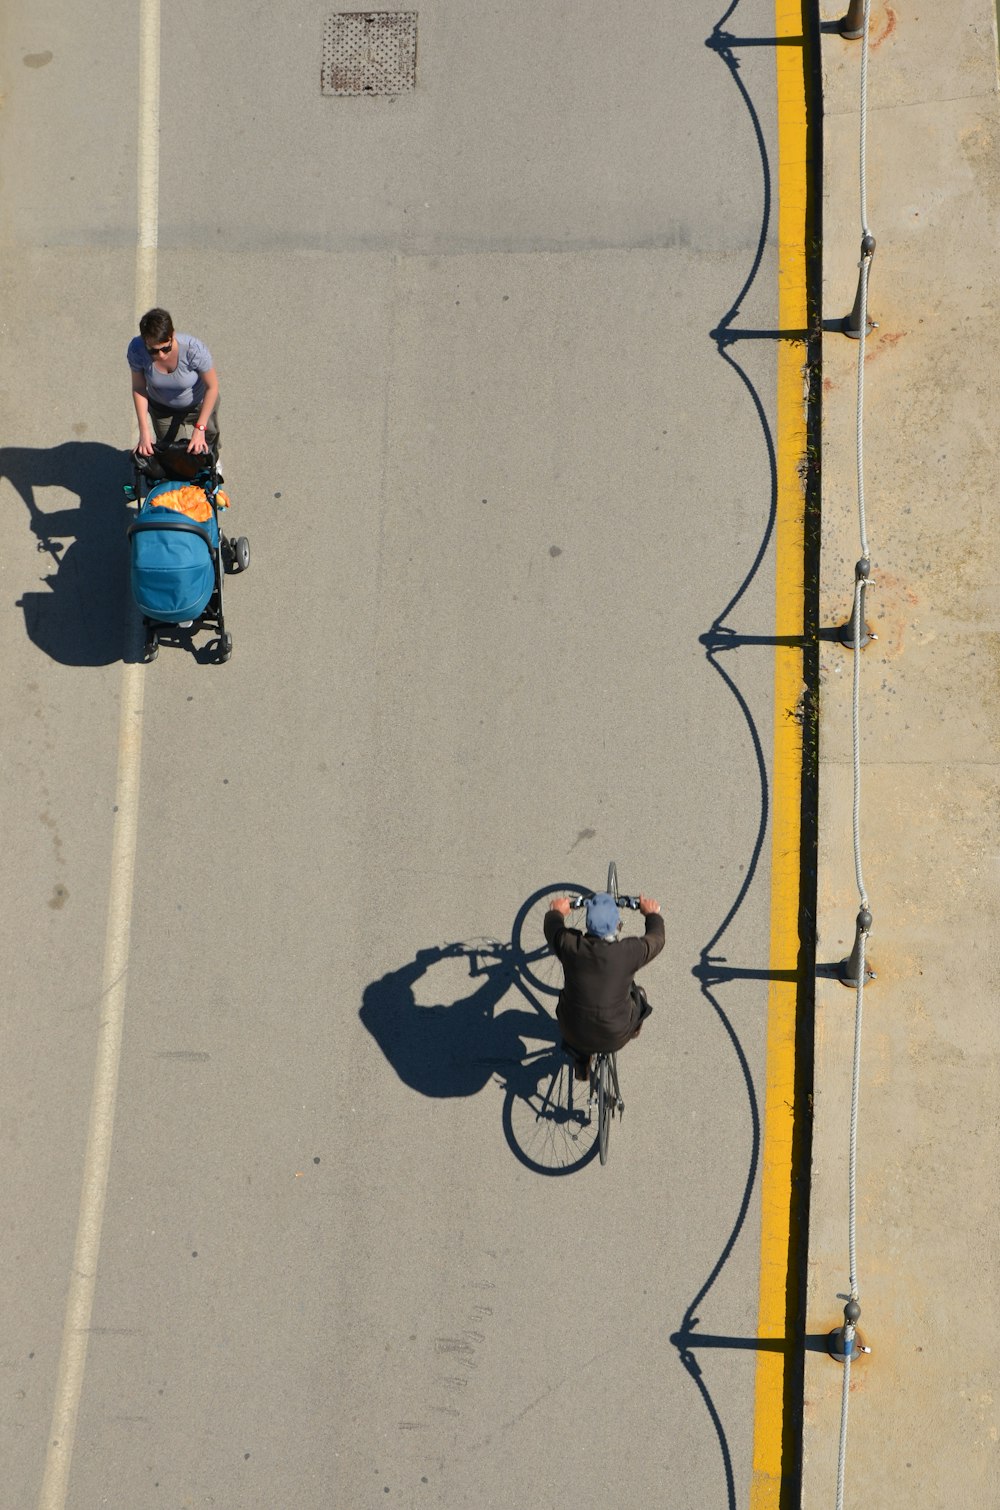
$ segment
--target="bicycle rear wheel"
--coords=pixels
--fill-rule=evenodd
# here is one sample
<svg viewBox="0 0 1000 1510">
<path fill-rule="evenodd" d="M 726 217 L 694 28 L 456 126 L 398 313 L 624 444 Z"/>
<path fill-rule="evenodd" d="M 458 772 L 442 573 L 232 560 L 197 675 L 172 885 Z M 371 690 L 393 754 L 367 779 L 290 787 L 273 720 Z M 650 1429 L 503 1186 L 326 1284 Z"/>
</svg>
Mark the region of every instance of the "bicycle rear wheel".
<svg viewBox="0 0 1000 1510">
<path fill-rule="evenodd" d="M 581 1168 L 598 1154 L 596 1127 L 586 1105 L 586 1091 L 575 1083 L 572 1065 L 565 1055 L 547 1046 L 536 1053 L 526 1055 L 519 1065 L 512 1068 L 507 1083 L 503 1114 L 503 1125 L 508 1144 L 520 1162 L 533 1172 L 548 1176 L 562 1176 Z"/>
<path fill-rule="evenodd" d="M 598 1057 L 596 1069 L 598 1110 L 598 1141 L 600 1161 L 603 1166 L 607 1162 L 610 1127 L 613 1104 L 613 1095 L 609 1056 L 603 1054 Z"/>
<path fill-rule="evenodd" d="M 619 896 L 616 862 L 612 861 L 609 865 L 608 874 L 607 891 L 614 899 L 617 904 Z"/>
</svg>

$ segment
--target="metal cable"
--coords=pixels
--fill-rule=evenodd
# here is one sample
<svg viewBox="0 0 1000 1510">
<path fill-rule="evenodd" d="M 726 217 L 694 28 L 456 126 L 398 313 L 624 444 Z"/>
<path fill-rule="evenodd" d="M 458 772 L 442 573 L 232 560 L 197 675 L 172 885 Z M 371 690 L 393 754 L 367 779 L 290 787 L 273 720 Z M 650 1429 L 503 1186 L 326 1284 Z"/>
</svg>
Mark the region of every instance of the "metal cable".
<svg viewBox="0 0 1000 1510">
<path fill-rule="evenodd" d="M 868 234 L 866 187 L 866 148 L 868 52 L 870 17 L 870 0 L 865 0 L 863 22 L 860 95 L 860 147 L 859 160 L 860 182 L 860 204 L 862 235 Z"/>
<path fill-rule="evenodd" d="M 857 411 L 857 463 L 859 514 L 862 557 L 869 557 L 865 512 L 863 464 L 863 407 L 865 342 L 867 331 L 867 288 L 870 257 L 862 254 L 861 266 L 861 292 Z M 871 235 L 867 217 L 867 86 L 870 14 L 870 0 L 865 0 L 863 22 L 860 98 L 859 179 L 862 244 Z"/>
<path fill-rule="evenodd" d="M 860 690 L 861 638 L 864 630 L 862 597 L 863 581 L 859 576 L 855 582 L 853 618 L 854 639 L 853 650 L 852 734 L 853 756 L 853 809 L 852 816 L 854 859 L 856 883 L 862 909 L 867 909 L 868 901 L 864 882 L 861 843 L 861 770 L 860 747 Z"/>
<path fill-rule="evenodd" d="M 870 235 L 867 219 L 866 164 L 867 110 L 867 74 L 870 20 L 870 0 L 865 0 L 863 23 L 860 104 L 860 206 L 862 230 L 862 252 L 860 276 L 860 315 L 856 419 L 858 512 L 862 563 L 870 559 L 865 512 L 863 432 L 865 343 L 868 325 L 867 301 L 870 254 L 865 249 L 865 241 Z M 857 1169 L 857 1142 L 863 1009 L 866 968 L 866 934 L 859 915 L 855 1021 L 850 1123 L 848 1186 L 848 1229 L 850 1301 L 859 1301 L 856 1241 Z M 853 834 L 855 875 L 862 911 L 867 911 L 868 903 L 863 874 L 861 836 L 860 685 L 861 643 L 864 632 L 863 595 L 867 573 L 856 571 L 853 616 L 853 668 L 852 723 L 854 780 L 853 801 Z M 845 1311 L 843 1377 L 835 1510 L 843 1510 L 851 1363 L 855 1342 L 855 1327 Z"/>
<path fill-rule="evenodd" d="M 855 1301 L 859 1300 L 856 1245 L 856 1183 L 858 1109 L 861 1054 L 861 1034 L 866 964 L 866 938 L 863 932 L 860 937 L 858 976 L 856 991 L 855 1033 L 850 1124 L 849 1159 L 849 1218 L 848 1222 L 850 1298 Z"/>
<path fill-rule="evenodd" d="M 860 328 L 858 358 L 857 405 L 857 481 L 860 537 L 862 556 L 868 559 L 869 553 L 867 533 L 864 489 L 863 444 L 864 361 L 867 330 L 867 307 L 868 285 L 871 256 L 862 252 L 860 272 Z"/>
<path fill-rule="evenodd" d="M 846 1457 L 848 1406 L 850 1386 L 850 1357 L 845 1355 L 842 1392 L 841 1421 L 838 1460 L 838 1475 L 836 1505 L 836 1510 L 843 1510 L 844 1485 L 843 1480 L 843 1467 Z"/>
</svg>

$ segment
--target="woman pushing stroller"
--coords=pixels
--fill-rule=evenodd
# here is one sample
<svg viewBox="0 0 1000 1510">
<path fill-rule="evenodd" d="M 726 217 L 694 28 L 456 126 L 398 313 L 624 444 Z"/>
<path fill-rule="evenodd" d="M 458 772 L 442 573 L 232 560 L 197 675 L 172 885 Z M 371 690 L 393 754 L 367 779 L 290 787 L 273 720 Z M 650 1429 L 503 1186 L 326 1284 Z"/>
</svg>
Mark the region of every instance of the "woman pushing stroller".
<svg viewBox="0 0 1000 1510">
<path fill-rule="evenodd" d="M 219 511 L 229 505 L 218 466 L 218 380 L 208 348 L 193 336 L 175 332 L 170 313 L 156 307 L 140 319 L 140 335 L 130 342 L 127 353 L 140 436 L 133 458 L 136 478 L 125 494 L 140 505 L 128 529 L 133 597 L 143 616 L 145 662 L 155 659 L 162 638 L 190 643 L 191 635 L 204 627 L 218 631 L 209 652 L 215 660 L 226 662 L 232 653 L 232 637 L 224 625 L 223 584 L 225 574 L 244 571 L 249 563 L 249 544 L 245 537 L 227 538 L 220 528 Z"/>
<path fill-rule="evenodd" d="M 139 442 L 135 453 L 141 468 L 141 458 L 151 458 L 158 447 L 174 447 L 179 440 L 188 439 L 187 451 L 199 455 L 210 451 L 217 457 L 220 440 L 218 418 L 219 382 L 210 351 L 197 337 L 175 331 L 170 313 L 156 307 L 146 312 L 139 321 L 140 334 L 129 342 L 127 358 L 132 378 L 132 392 L 139 428 Z"/>
</svg>

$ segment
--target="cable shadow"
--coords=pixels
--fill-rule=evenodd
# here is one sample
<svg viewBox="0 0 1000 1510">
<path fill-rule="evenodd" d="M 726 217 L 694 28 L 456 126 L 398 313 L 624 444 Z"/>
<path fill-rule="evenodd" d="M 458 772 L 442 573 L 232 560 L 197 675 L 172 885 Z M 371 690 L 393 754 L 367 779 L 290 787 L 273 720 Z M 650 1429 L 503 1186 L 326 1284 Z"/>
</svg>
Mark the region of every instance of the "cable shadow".
<svg viewBox="0 0 1000 1510">
<path fill-rule="evenodd" d="M 16 603 L 23 611 L 28 638 L 50 659 L 68 666 L 105 666 L 123 658 L 128 622 L 128 553 L 122 485 L 128 478 L 128 454 L 99 442 L 72 441 L 50 448 L 0 447 L 0 478 L 9 481 L 27 510 L 29 530 L 37 537 L 39 554 L 46 556 L 50 572 L 40 578 L 44 590 L 27 590 Z M 78 505 L 53 511 L 40 505 L 38 491 L 55 488 L 78 497 Z"/>
<path fill-rule="evenodd" d="M 799 38 L 738 38 L 724 28 L 741 1 L 732 0 L 705 44 L 724 62 L 747 111 L 761 166 L 762 200 L 760 231 L 749 271 L 732 305 L 710 334 L 719 354 L 743 389 L 759 424 L 768 477 L 768 494 L 758 547 L 741 582 L 700 639 L 708 663 L 732 695 L 746 726 L 759 798 L 759 815 L 748 862 L 735 896 L 691 971 L 733 1050 L 747 1106 L 747 1167 L 740 1198 L 728 1236 L 670 1339 L 706 1410 L 718 1443 L 725 1483 L 727 1510 L 736 1510 L 737 1498 L 733 1459 L 725 1427 L 697 1353 L 701 1347 L 781 1351 L 791 1359 L 802 1355 L 800 1336 L 762 1340 L 704 1336 L 696 1332 L 701 1309 L 729 1260 L 743 1232 L 757 1180 L 761 1155 L 761 1111 L 749 1061 L 736 1027 L 721 1002 L 718 988 L 738 980 L 777 978 L 797 981 L 801 993 L 805 979 L 802 950 L 795 971 L 757 971 L 729 966 L 719 948 L 754 884 L 768 829 L 771 795 L 765 754 L 749 701 L 721 659 L 727 651 L 743 646 L 800 646 L 806 656 L 811 626 L 804 624 L 802 636 L 746 635 L 737 633 L 728 622 L 748 593 L 770 551 L 777 519 L 779 481 L 776 448 L 764 402 L 736 354 L 741 342 L 792 341 L 802 344 L 804 365 L 809 350 L 811 329 L 736 329 L 735 322 L 762 265 L 773 211 L 772 177 L 767 144 L 755 105 L 741 76 L 737 51 L 746 46 L 798 46 L 806 57 L 809 0 L 803 0 L 803 36 Z M 781 1505 L 791 1507 L 799 1474 L 799 1443 L 789 1452 L 789 1420 L 783 1424 Z M 785 1369 L 786 1406 L 792 1368 Z M 807 79 L 810 111 L 815 79 Z"/>
</svg>

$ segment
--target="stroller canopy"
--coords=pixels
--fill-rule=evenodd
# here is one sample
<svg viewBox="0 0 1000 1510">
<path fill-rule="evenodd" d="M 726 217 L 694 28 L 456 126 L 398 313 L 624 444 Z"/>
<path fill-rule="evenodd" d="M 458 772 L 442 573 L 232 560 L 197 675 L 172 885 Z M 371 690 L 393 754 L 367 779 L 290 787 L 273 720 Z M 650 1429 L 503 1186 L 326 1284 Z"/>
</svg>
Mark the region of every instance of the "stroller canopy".
<svg viewBox="0 0 1000 1510">
<path fill-rule="evenodd" d="M 136 604 L 149 619 L 172 624 L 201 616 L 208 604 L 216 585 L 216 555 L 219 544 L 219 531 L 214 512 L 209 505 L 207 519 L 203 522 L 193 518 L 183 504 L 192 500 L 172 499 L 168 496 L 178 490 L 191 494 L 191 485 L 180 482 L 158 483 L 147 496 L 129 532 L 131 552 L 131 585 Z"/>
</svg>

